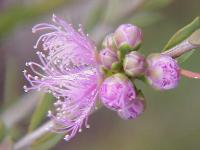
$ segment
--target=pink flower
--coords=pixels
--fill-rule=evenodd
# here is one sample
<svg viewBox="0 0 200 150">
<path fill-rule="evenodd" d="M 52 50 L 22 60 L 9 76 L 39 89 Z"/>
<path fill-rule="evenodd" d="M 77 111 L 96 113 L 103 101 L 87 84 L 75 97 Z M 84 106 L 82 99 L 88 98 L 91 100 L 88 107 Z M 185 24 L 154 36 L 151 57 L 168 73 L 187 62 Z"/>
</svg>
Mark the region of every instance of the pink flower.
<svg viewBox="0 0 200 150">
<path fill-rule="evenodd" d="M 29 62 L 25 64 L 30 68 L 24 71 L 25 78 L 30 82 L 30 87 L 24 86 L 25 91 L 33 90 L 37 90 L 51 93 L 58 99 L 55 103 L 55 111 L 49 111 L 48 116 L 52 119 L 53 123 L 52 131 L 60 133 L 66 133 L 65 139 L 69 140 L 74 137 L 77 132 L 82 130 L 83 125 L 89 127 L 87 123 L 89 114 L 94 109 L 98 92 L 99 83 L 101 76 L 98 69 L 98 63 L 96 60 L 96 48 L 94 44 L 83 32 L 81 27 L 78 32 L 69 24 L 63 20 L 53 15 L 52 21 L 57 25 L 45 23 L 38 24 L 32 28 L 33 33 L 47 30 L 48 32 L 40 36 L 34 48 L 42 47 L 42 51 L 37 52 L 40 62 L 41 63 Z M 32 72 L 29 75 L 28 70 Z"/>
<path fill-rule="evenodd" d="M 125 106 L 127 102 L 128 103 L 133 99 L 135 99 L 136 95 L 135 90 L 131 82 L 125 75 L 118 73 L 104 80 L 104 81 L 101 86 L 100 93 L 100 98 L 103 104 L 108 108 L 115 111 L 119 110 Z"/>
</svg>

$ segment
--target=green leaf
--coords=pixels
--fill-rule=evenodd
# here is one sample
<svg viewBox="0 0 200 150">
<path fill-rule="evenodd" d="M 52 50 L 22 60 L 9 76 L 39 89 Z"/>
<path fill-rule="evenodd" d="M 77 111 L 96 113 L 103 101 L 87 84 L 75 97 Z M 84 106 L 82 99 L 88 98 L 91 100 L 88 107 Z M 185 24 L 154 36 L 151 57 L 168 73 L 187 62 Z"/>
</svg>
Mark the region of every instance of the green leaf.
<svg viewBox="0 0 200 150">
<path fill-rule="evenodd" d="M 200 18 L 198 17 L 196 17 L 192 22 L 176 32 L 168 42 L 164 48 L 163 51 L 167 50 L 178 44 L 187 38 L 196 30 L 200 28 Z"/>
<path fill-rule="evenodd" d="M 195 46 L 198 46 L 199 48 L 200 44 L 200 29 L 197 30 L 190 36 L 188 40 L 190 43 L 191 44 Z"/>
<path fill-rule="evenodd" d="M 64 134 L 60 134 L 49 132 L 47 133 L 38 139 L 34 142 L 32 144 L 29 149 L 30 150 L 47 150 L 55 146 L 64 136 Z"/>
<path fill-rule="evenodd" d="M 185 53 L 179 57 L 177 59 L 178 63 L 182 63 L 189 59 L 190 55 L 191 57 L 194 52 L 196 50 L 194 49 L 190 51 L 186 53 Z"/>
<path fill-rule="evenodd" d="M 47 94 L 43 95 L 41 100 L 39 102 L 32 116 L 31 121 L 29 127 L 29 132 L 30 132 L 37 128 L 40 123 L 41 123 L 44 118 L 46 118 L 47 112 L 51 107 L 53 103 L 53 97 L 51 95 Z"/>
</svg>

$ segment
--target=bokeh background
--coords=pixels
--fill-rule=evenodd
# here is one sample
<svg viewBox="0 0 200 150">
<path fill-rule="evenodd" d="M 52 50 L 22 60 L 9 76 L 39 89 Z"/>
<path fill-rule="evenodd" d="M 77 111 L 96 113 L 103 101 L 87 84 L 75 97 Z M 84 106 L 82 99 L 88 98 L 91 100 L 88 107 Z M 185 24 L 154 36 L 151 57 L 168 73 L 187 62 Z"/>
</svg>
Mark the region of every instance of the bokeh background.
<svg viewBox="0 0 200 150">
<path fill-rule="evenodd" d="M 120 23 L 133 23 L 143 28 L 144 40 L 141 51 L 146 55 L 152 52 L 159 52 L 164 46 L 170 37 L 179 29 L 200 15 L 200 0 L 0 0 L 0 119 L 0 139 L 5 150 L 10 148 L 22 137 L 27 134 L 27 130 L 33 113 L 37 104 L 41 99 L 40 94 L 36 93 L 24 93 L 22 86 L 26 83 L 22 73 L 26 61 L 35 60 L 36 56 L 33 46 L 38 36 L 31 33 L 32 26 L 41 22 L 50 22 L 53 13 L 76 25 L 81 23 L 94 41 L 100 45 L 104 35 L 113 31 Z M 200 150 L 200 81 L 189 79 L 183 77 L 180 82 L 179 86 L 175 90 L 160 92 L 154 90 L 138 81 L 137 85 L 142 88 L 145 95 L 147 104 L 145 113 L 140 117 L 132 121 L 125 121 L 120 119 L 115 113 L 104 108 L 100 109 L 91 116 L 89 121 L 91 128 L 85 130 L 68 143 L 63 140 L 58 141 L 48 149 L 57 150 L 170 150 Z M 192 56 L 189 60 L 180 66 L 195 71 L 200 72 L 200 55 L 199 48 Z M 46 121 L 45 116 L 39 125 Z"/>
</svg>

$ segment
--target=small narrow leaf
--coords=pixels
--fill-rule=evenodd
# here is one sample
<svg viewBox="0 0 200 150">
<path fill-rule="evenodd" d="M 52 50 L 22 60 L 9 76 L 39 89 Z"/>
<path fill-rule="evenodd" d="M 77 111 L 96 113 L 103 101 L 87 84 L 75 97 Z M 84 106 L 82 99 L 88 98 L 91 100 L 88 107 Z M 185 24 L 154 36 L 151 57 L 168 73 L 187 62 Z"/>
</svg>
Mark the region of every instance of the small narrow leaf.
<svg viewBox="0 0 200 150">
<path fill-rule="evenodd" d="M 190 36 L 188 40 L 192 45 L 197 46 L 199 47 L 200 45 L 200 29 L 197 30 Z"/>
<path fill-rule="evenodd" d="M 60 134 L 49 132 L 47 133 L 38 139 L 33 143 L 32 144 L 29 149 L 30 150 L 48 150 L 55 146 L 64 136 L 64 134 Z"/>
<path fill-rule="evenodd" d="M 176 32 L 168 42 L 164 48 L 163 51 L 167 50 L 178 44 L 187 38 L 196 30 L 200 28 L 200 18 L 198 17 L 196 17 L 191 23 L 181 29 Z"/>
<path fill-rule="evenodd" d="M 177 58 L 178 63 L 182 63 L 189 59 L 190 55 L 191 57 L 195 50 L 196 49 L 194 49 L 192 50 L 191 51 L 184 54 Z"/>
<path fill-rule="evenodd" d="M 29 127 L 29 132 L 30 132 L 37 128 L 38 126 L 45 117 L 46 117 L 47 113 L 47 112 L 51 107 L 53 103 L 53 97 L 51 95 L 47 94 L 43 95 L 41 100 L 39 102 L 32 116 L 31 121 Z"/>
</svg>

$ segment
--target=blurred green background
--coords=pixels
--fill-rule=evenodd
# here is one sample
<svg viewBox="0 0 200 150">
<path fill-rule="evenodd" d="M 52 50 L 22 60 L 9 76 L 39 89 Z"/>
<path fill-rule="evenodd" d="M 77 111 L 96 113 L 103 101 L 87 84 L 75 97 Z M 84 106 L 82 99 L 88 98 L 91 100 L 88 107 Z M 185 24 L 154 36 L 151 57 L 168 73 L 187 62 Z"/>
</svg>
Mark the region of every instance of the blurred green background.
<svg viewBox="0 0 200 150">
<path fill-rule="evenodd" d="M 152 52 L 157 52 L 161 50 L 169 39 L 176 31 L 190 22 L 196 17 L 200 15 L 200 0 L 98 0 L 1 0 L 0 3 L 0 105 L 0 140 L 7 148 L 26 134 L 32 115 L 40 97 L 36 92 L 37 96 L 24 93 L 22 87 L 26 83 L 22 73 L 26 61 L 35 60 L 36 56 L 33 46 L 38 36 L 32 34 L 31 31 L 32 26 L 40 22 L 49 22 L 53 13 L 76 25 L 80 23 L 84 26 L 92 39 L 99 45 L 104 35 L 114 30 L 119 24 L 128 22 L 134 23 L 143 29 L 144 41 L 141 50 L 146 55 Z M 89 121 L 91 128 L 85 130 L 68 143 L 62 140 L 50 149 L 55 150 L 155 150 L 200 150 L 200 144 L 200 81 L 189 79 L 183 77 L 180 82 L 179 86 L 175 90 L 162 92 L 158 92 L 139 82 L 137 84 L 142 88 L 145 95 L 147 104 L 145 113 L 140 117 L 132 121 L 126 121 L 122 120 L 114 113 L 104 108 L 100 109 L 91 116 Z M 200 53 L 198 49 L 189 60 L 180 66 L 200 73 Z M 43 116 L 38 125 L 42 124 L 47 119 Z"/>
</svg>

